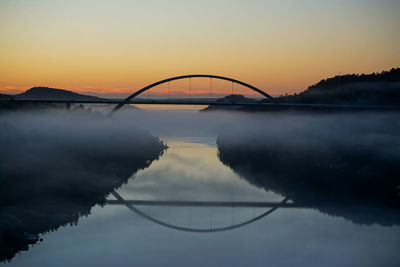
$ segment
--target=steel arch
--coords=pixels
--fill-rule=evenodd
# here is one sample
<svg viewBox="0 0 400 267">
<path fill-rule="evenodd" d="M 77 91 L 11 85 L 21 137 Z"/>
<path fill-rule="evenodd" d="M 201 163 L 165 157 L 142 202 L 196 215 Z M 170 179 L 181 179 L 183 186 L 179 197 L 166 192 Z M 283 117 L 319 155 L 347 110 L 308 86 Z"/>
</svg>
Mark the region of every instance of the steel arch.
<svg viewBox="0 0 400 267">
<path fill-rule="evenodd" d="M 129 96 L 120 103 L 111 111 L 109 115 L 113 114 L 121 108 L 131 100 L 142 93 L 156 86 L 169 82 L 176 80 L 192 78 L 209 78 L 223 80 L 232 82 L 246 87 L 260 94 L 273 102 L 273 103 L 278 104 L 279 102 L 273 97 L 267 93 L 262 90 L 255 87 L 249 84 L 235 79 L 222 76 L 203 74 L 192 74 L 190 75 L 185 75 L 168 78 L 154 83 L 147 86 L 137 91 Z"/>
</svg>

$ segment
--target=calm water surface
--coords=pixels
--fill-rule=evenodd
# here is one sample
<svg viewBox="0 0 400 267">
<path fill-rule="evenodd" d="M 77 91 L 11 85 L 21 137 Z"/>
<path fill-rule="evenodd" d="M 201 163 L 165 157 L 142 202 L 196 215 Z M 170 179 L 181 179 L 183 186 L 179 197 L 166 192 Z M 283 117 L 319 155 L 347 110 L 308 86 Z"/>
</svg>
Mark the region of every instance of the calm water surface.
<svg viewBox="0 0 400 267">
<path fill-rule="evenodd" d="M 42 235 L 44 241 L 33 246 L 27 251 L 21 252 L 7 265 L 12 266 L 163 266 L 291 266 L 295 265 L 316 266 L 400 266 L 400 256 L 398 252 L 400 245 L 400 227 L 396 226 L 390 227 L 357 225 L 343 218 L 325 215 L 313 209 L 301 208 L 280 208 L 259 220 L 236 229 L 209 233 L 193 233 L 169 228 L 151 221 L 116 201 L 115 196 L 109 195 L 112 204 L 103 207 L 95 206 L 90 216 L 81 218 L 77 226 L 63 227 L 56 231 Z M 216 136 L 190 138 L 186 137 L 164 137 L 169 148 L 159 160 L 152 162 L 148 168 L 133 175 L 128 183 L 116 190 L 117 194 L 126 200 L 242 202 L 268 202 L 279 203 L 283 197 L 252 185 L 221 163 L 217 155 Z M 227 227 L 251 220 L 270 209 L 266 207 L 229 207 L 153 205 L 148 206 L 136 205 L 136 209 L 150 217 L 167 224 L 184 228 L 210 230 Z"/>
</svg>

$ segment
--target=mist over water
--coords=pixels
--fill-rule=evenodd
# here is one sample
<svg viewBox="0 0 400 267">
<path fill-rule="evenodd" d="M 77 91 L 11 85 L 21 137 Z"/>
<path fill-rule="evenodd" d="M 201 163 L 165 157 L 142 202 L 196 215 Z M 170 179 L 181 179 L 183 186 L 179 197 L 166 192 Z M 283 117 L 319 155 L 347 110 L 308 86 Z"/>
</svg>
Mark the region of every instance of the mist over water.
<svg viewBox="0 0 400 267">
<path fill-rule="evenodd" d="M 92 207 L 97 204 L 103 204 L 108 194 L 126 182 L 132 174 L 146 167 L 161 155 L 166 147 L 159 139 L 131 124 L 106 119 L 89 112 L 67 114 L 52 112 L 45 113 L 25 113 L 7 114 L 0 117 L 2 130 L 0 134 L 1 146 L 1 182 L 0 207 L 1 227 L 0 231 L 1 243 L 1 259 L 11 259 L 16 252 L 27 249 L 28 244 L 37 242 L 38 235 L 69 224 L 77 224 L 80 216 L 89 215 Z"/>
<path fill-rule="evenodd" d="M 261 120 L 256 123 L 251 120 L 240 128 L 230 127 L 220 134 L 217 141 L 220 160 L 252 184 L 266 189 L 290 198 L 296 203 L 315 208 L 325 213 L 343 217 L 357 223 L 391 225 L 400 223 L 399 211 L 400 159 L 400 141 L 399 137 L 400 127 L 396 114 L 343 114 L 339 115 L 304 116 L 279 116 L 269 121 L 273 127 L 266 127 Z"/>
<path fill-rule="evenodd" d="M 313 114 L 216 112 L 197 112 L 193 110 L 123 110 L 109 120 L 92 112 L 1 114 L 1 169 L 2 177 L 1 214 L 2 240 L 27 239 L 32 234 L 44 239 L 20 253 L 25 247 L 12 246 L 17 254 L 8 265 L 15 266 L 39 266 L 45 264 L 65 266 L 78 265 L 116 266 L 137 265 L 160 266 L 165 264 L 187 266 L 221 265 L 240 266 L 265 266 L 266 261 L 275 266 L 309 265 L 314 266 L 375 266 L 382 264 L 395 267 L 400 261 L 396 248 L 400 243 L 397 187 L 399 183 L 400 139 L 400 124 L 396 114 L 385 113 Z M 165 201 L 279 203 L 288 196 L 289 201 L 266 217 L 236 230 L 205 234 L 182 232 L 159 225 L 133 212 L 110 193 L 115 192 L 126 201 Z M 187 228 L 214 229 L 248 221 L 267 211 L 268 207 L 196 207 L 160 205 L 138 206 L 138 210 L 163 222 Z M 153 253 L 162 253 L 163 257 L 155 257 Z M 12 237 L 5 235 L 7 231 L 13 233 Z"/>
</svg>

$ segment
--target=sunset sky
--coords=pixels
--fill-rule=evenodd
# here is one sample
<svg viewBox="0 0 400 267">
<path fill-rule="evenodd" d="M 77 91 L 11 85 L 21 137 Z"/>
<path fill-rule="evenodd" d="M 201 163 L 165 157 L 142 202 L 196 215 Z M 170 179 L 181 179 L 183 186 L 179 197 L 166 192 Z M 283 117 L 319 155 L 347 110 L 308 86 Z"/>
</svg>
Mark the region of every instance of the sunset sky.
<svg viewBox="0 0 400 267">
<path fill-rule="evenodd" d="M 186 0 L 148 0 L 144 1 L 124 0 L 72 0 L 68 1 L 52 0 L 1 0 L 0 5 L 0 92 L 7 93 L 20 92 L 34 86 L 45 86 L 67 89 L 79 92 L 106 93 L 128 93 L 158 80 L 178 75 L 199 73 L 228 76 L 250 83 L 274 95 L 301 91 L 321 79 L 339 74 L 378 72 L 400 66 L 400 0 L 335 0 L 330 1 L 312 0 L 273 1 L 263 0 L 204 0 L 200 1 Z"/>
</svg>

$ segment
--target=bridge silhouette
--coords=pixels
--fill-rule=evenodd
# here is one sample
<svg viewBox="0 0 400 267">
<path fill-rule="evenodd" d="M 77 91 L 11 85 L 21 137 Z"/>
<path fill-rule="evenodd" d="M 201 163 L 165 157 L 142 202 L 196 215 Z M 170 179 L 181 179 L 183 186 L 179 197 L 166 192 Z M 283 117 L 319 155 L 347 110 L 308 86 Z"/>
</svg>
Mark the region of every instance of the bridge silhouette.
<svg viewBox="0 0 400 267">
<path fill-rule="evenodd" d="M 238 84 L 250 89 L 258 93 L 267 99 L 271 101 L 276 104 L 279 103 L 276 99 L 267 93 L 260 89 L 256 88 L 256 87 L 244 82 L 231 78 L 221 76 L 202 74 L 194 74 L 190 75 L 186 75 L 169 78 L 156 82 L 145 87 L 137 91 L 129 96 L 115 107 L 111 112 L 111 115 L 117 111 L 134 98 L 152 88 L 159 85 L 173 81 L 178 80 L 196 78 L 207 78 L 214 79 L 223 80 Z M 210 92 L 212 89 L 212 81 L 211 83 Z M 191 88 L 188 89 L 191 90 Z"/>
<path fill-rule="evenodd" d="M 70 110 L 71 104 L 116 104 L 116 106 L 112 109 L 108 115 L 111 116 L 119 110 L 125 105 L 134 104 L 146 105 L 150 104 L 165 105 L 203 105 L 226 106 L 238 106 L 258 108 L 264 110 L 285 110 L 290 109 L 311 111 L 326 110 L 349 110 L 360 111 L 364 110 L 371 111 L 369 110 L 382 111 L 399 110 L 400 107 L 396 106 L 357 105 L 314 104 L 281 103 L 275 98 L 266 92 L 254 86 L 242 81 L 228 77 L 205 74 L 191 74 L 168 78 L 156 82 L 136 91 L 125 99 L 121 100 L 104 99 L 94 100 L 62 99 L 30 99 L 4 98 L 0 100 L 4 102 L 27 103 L 59 103 L 66 104 L 67 110 Z M 209 78 L 211 81 L 209 91 L 211 96 L 213 91 L 212 83 L 213 79 L 231 82 L 233 89 L 233 84 L 237 84 L 246 88 L 262 96 L 263 100 L 252 102 L 244 102 L 232 100 L 202 99 L 197 99 L 193 98 L 187 99 L 171 99 L 168 92 L 168 99 L 147 99 L 147 100 L 136 98 L 141 94 L 161 84 L 169 84 L 173 81 L 186 79 L 190 79 L 189 88 L 189 95 L 191 96 L 191 78 Z"/>
</svg>

